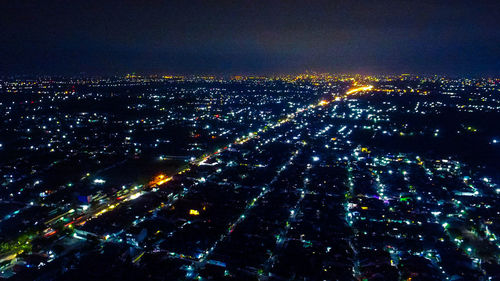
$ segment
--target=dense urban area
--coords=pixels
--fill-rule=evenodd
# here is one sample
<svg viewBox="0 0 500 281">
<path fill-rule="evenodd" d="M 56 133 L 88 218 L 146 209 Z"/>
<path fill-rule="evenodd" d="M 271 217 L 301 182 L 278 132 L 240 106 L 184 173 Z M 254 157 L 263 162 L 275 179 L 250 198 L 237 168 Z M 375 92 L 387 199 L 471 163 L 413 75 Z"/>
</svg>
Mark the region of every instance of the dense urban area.
<svg viewBox="0 0 500 281">
<path fill-rule="evenodd" d="M 408 75 L 374 76 L 306 73 L 302 75 L 274 76 L 142 76 L 134 74 L 117 77 L 2 77 L 0 86 L 0 279 L 19 280 L 379 280 L 500 280 L 500 79 L 474 79 Z"/>
</svg>

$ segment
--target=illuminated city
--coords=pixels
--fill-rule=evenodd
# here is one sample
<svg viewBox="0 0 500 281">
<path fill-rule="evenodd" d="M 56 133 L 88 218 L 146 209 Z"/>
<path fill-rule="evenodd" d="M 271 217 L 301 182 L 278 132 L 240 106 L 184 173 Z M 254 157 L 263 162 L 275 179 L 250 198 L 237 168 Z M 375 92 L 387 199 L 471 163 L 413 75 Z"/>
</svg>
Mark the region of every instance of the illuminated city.
<svg viewBox="0 0 500 281">
<path fill-rule="evenodd" d="M 85 274 L 91 279 L 120 278 L 121 274 L 191 280 L 266 280 L 271 279 L 362 280 L 492 280 L 499 277 L 500 229 L 498 223 L 500 132 L 497 122 L 500 115 L 500 79 L 451 79 L 444 77 L 335 75 L 331 74 L 305 74 L 296 76 L 254 77 L 143 76 L 131 75 L 102 79 L 40 79 L 2 81 L 2 100 L 1 175 L 1 273 L 3 278 L 33 279 L 37 276 L 57 276 L 68 280 Z"/>
<path fill-rule="evenodd" d="M 16 0 L 1 3 L 0 17 L 0 281 L 141 281 L 500 281 L 500 1 L 304 0 L 191 0 L 187 1 L 71 0 L 50 1 Z"/>
</svg>

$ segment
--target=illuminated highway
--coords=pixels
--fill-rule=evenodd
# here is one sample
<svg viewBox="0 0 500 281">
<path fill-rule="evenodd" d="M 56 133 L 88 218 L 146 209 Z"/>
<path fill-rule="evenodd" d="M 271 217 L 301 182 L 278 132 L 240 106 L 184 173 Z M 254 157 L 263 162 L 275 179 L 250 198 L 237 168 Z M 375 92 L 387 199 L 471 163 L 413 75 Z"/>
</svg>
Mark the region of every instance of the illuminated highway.
<svg viewBox="0 0 500 281">
<path fill-rule="evenodd" d="M 74 210 L 61 214 L 47 221 L 46 224 L 48 227 L 44 232 L 44 237 L 49 237 L 57 233 L 52 227 L 62 219 L 69 216 L 71 221 L 65 224 L 66 227 L 72 227 L 84 225 L 88 220 L 96 218 L 103 214 L 116 208 L 124 203 L 139 197 L 152 188 L 157 188 L 169 182 L 174 176 L 159 175 L 151 181 L 145 189 L 141 189 L 136 186 L 124 190 L 118 191 L 121 195 L 114 198 L 107 198 L 111 201 L 105 205 L 95 206 L 90 207 L 87 212 L 77 214 L 71 216 Z M 326 106 L 332 103 L 340 100 L 338 95 L 331 100 L 322 100 L 317 103 L 301 108 L 297 109 L 295 113 L 288 114 L 286 118 L 275 123 L 269 124 L 264 128 L 258 130 L 258 131 L 249 133 L 248 135 L 237 138 L 234 142 L 210 154 L 206 154 L 190 162 L 192 165 L 197 166 L 201 165 L 213 157 L 226 150 L 233 145 L 238 145 L 243 144 L 252 139 L 258 138 L 259 134 L 278 127 L 293 120 L 300 114 L 318 107 Z M 346 98 L 357 93 L 371 90 L 374 86 L 360 86 L 349 90 L 340 98 Z M 176 174 L 179 175 L 189 172 L 190 168 L 184 168 Z M 164 206 L 169 206 L 177 200 L 173 200 Z M 181 193 L 176 198 L 181 198 L 185 195 Z"/>
</svg>

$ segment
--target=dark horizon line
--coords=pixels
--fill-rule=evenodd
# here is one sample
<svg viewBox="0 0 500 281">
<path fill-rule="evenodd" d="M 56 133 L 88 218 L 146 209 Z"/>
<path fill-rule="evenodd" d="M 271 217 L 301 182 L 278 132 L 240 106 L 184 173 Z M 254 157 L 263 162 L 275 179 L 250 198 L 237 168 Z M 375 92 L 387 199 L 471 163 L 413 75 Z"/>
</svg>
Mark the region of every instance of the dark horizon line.
<svg viewBox="0 0 500 281">
<path fill-rule="evenodd" d="M 214 76 L 220 78 L 225 78 L 239 76 L 247 77 L 252 76 L 271 78 L 272 77 L 278 77 L 304 75 L 330 75 L 361 76 L 395 76 L 408 75 L 413 77 L 417 76 L 428 77 L 436 77 L 467 79 L 476 79 L 480 78 L 485 79 L 500 79 L 500 74 L 495 75 L 487 74 L 476 74 L 464 75 L 444 73 L 425 73 L 407 72 L 403 71 L 399 72 L 362 73 L 358 72 L 338 72 L 318 71 L 306 70 L 308 71 L 272 72 L 217 72 L 190 72 L 192 73 L 183 72 L 121 72 L 97 74 L 86 72 L 73 73 L 69 74 L 53 73 L 25 73 L 7 74 L 0 72 L 0 79 L 31 78 L 57 78 L 102 78 L 123 77 L 129 75 L 136 75 L 142 77 L 149 77 L 176 76 L 191 77 Z"/>
</svg>

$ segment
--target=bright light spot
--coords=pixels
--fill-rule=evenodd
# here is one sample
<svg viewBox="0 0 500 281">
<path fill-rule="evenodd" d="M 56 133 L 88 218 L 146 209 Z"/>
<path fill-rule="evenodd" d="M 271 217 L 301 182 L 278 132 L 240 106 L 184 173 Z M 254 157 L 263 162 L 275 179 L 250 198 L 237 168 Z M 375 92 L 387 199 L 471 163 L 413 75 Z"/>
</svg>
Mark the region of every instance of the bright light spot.
<svg viewBox="0 0 500 281">
<path fill-rule="evenodd" d="M 136 199 L 142 195 L 142 193 L 138 192 L 140 193 L 136 193 L 130 196 L 130 200 L 132 200 Z"/>
</svg>

